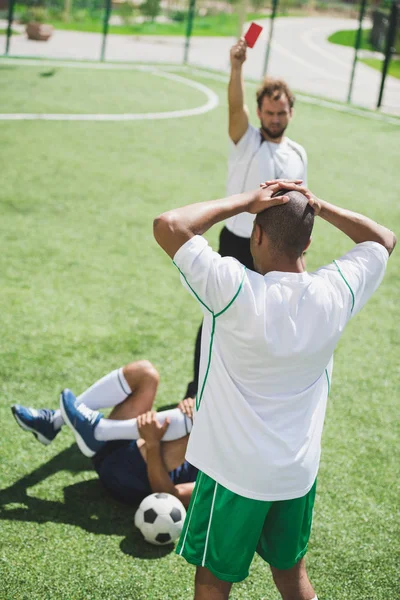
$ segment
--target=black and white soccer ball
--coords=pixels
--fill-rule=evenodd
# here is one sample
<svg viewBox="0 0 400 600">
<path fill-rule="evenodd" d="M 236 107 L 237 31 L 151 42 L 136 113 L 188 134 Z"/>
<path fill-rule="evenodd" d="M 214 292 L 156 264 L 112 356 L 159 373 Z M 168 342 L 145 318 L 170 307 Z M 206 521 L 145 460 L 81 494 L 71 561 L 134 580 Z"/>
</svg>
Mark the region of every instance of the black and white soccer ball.
<svg viewBox="0 0 400 600">
<path fill-rule="evenodd" d="M 155 493 L 146 497 L 141 503 L 136 512 L 134 521 L 135 525 L 141 532 L 147 542 L 156 545 L 165 545 L 173 542 L 180 536 L 186 515 L 186 511 L 181 501 L 172 495 L 165 493 Z"/>
</svg>

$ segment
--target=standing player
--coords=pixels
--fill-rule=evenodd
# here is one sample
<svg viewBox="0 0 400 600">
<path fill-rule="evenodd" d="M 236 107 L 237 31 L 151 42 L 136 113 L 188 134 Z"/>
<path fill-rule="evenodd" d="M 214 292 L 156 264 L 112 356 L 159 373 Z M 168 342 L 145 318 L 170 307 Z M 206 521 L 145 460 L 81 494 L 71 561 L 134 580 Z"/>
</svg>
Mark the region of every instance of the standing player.
<svg viewBox="0 0 400 600">
<path fill-rule="evenodd" d="M 196 400 L 196 413 L 186 458 L 200 470 L 177 551 L 196 567 L 195 600 L 224 600 L 228 598 L 232 584 L 246 578 L 255 551 L 270 565 L 275 583 L 284 600 L 316 600 L 316 595 L 307 575 L 304 558 L 310 533 L 321 447 L 321 438 L 333 366 L 333 352 L 348 322 L 363 306 L 380 284 L 396 240 L 392 232 L 363 216 L 318 199 L 304 188 L 290 182 L 269 182 L 260 189 L 220 200 L 199 203 L 173 210 L 157 218 L 154 223 L 155 238 L 181 272 L 183 282 L 200 304 L 204 315 L 199 394 Z M 256 271 L 248 270 L 236 260 L 213 252 L 201 235 L 214 225 L 244 212 L 256 215 L 251 238 L 251 250 Z M 308 246 L 316 214 L 348 236 L 356 245 L 346 255 L 312 273 L 306 272 L 304 254 Z"/>
<path fill-rule="evenodd" d="M 294 96 L 286 83 L 282 80 L 266 78 L 257 92 L 257 114 L 261 126 L 257 128 L 250 124 L 248 110 L 244 101 L 244 92 L 243 65 L 246 59 L 247 43 L 242 37 L 230 50 L 231 70 L 228 92 L 230 150 L 228 168 L 227 196 L 252 190 L 258 187 L 260 181 L 285 178 L 294 180 L 299 179 L 307 186 L 307 156 L 303 147 L 286 136 L 285 132 L 293 116 Z M 250 248 L 250 239 L 255 215 L 244 212 L 227 219 L 221 231 L 218 251 L 221 256 L 233 256 L 249 269 L 254 269 Z M 194 365 L 194 379 L 188 386 L 186 395 L 195 396 L 197 392 L 201 331 L 201 327 L 196 338 Z"/>
<path fill-rule="evenodd" d="M 86 456 L 92 457 L 93 464 L 104 487 L 119 501 L 135 504 L 152 492 L 165 492 L 177 496 L 184 505 L 188 506 L 198 470 L 185 460 L 185 453 L 192 425 L 193 400 L 184 400 L 177 409 L 157 413 L 152 410 L 160 375 L 149 361 L 138 361 L 113 371 L 98 381 L 76 399 L 70 391 L 64 390 L 61 396 L 61 410 L 34 409 L 15 404 L 11 409 L 17 422 L 24 430 L 32 432 L 42 444 L 49 445 L 58 434 L 65 423 L 64 414 L 75 435 L 79 447 Z M 98 409 L 114 407 L 108 419 L 103 418 Z"/>
</svg>

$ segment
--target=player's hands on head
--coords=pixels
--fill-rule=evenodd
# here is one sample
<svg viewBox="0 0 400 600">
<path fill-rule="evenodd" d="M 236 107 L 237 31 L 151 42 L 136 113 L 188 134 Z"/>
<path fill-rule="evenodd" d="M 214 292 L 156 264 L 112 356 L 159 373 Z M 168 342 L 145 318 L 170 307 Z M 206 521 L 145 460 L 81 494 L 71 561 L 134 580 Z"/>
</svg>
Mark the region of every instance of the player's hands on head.
<svg viewBox="0 0 400 600">
<path fill-rule="evenodd" d="M 246 58 L 247 43 L 245 39 L 242 37 L 233 45 L 230 51 L 230 55 L 231 65 L 233 67 L 241 66 L 245 62 Z"/>
<path fill-rule="evenodd" d="M 192 420 L 193 420 L 194 409 L 195 405 L 195 399 L 190 397 L 183 399 L 178 405 L 179 410 L 180 409 L 182 413 Z"/>
<path fill-rule="evenodd" d="M 275 180 L 269 180 L 260 184 L 260 188 L 263 190 L 271 190 L 273 195 L 281 190 L 291 190 L 298 191 L 305 195 L 310 205 L 314 210 L 315 216 L 319 214 L 321 210 L 321 202 L 319 198 L 312 193 L 309 189 L 302 185 L 302 180 L 277 179 Z M 283 195 L 277 197 L 285 198 L 285 196 Z"/>
<path fill-rule="evenodd" d="M 309 192 L 307 189 L 301 186 L 301 180 L 273 180 L 273 181 L 260 184 L 260 188 L 253 193 L 253 197 L 248 204 L 247 211 L 252 214 L 256 214 L 274 206 L 278 206 L 287 203 L 289 200 L 288 196 L 283 194 L 276 196 L 274 196 L 277 192 L 289 190 L 294 190 L 299 191 L 305 194 Z"/>
<path fill-rule="evenodd" d="M 308 201 L 310 205 L 314 210 L 314 215 L 317 216 L 321 212 L 322 206 L 321 200 L 311 192 L 310 191 L 310 196 L 306 196 L 308 197 Z"/>
<path fill-rule="evenodd" d="M 160 424 L 157 419 L 157 413 L 154 411 L 149 411 L 142 414 L 137 417 L 137 425 L 141 438 L 146 442 L 147 446 L 158 445 L 161 441 L 170 423 L 169 418 L 165 419 L 164 423 Z"/>
</svg>

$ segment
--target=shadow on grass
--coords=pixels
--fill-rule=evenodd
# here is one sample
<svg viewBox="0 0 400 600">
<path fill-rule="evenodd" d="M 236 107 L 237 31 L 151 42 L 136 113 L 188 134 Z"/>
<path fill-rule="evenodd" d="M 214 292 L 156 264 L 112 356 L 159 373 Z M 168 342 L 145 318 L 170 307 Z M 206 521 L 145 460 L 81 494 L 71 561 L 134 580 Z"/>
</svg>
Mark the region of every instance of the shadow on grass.
<svg viewBox="0 0 400 600">
<path fill-rule="evenodd" d="M 77 449 L 74 444 L 7 488 L 0 490 L 0 520 L 43 523 L 50 522 L 74 525 L 94 534 L 126 536 L 120 545 L 121 551 L 131 556 L 149 559 L 162 557 L 174 550 L 172 545 L 161 547 L 152 546 L 143 541 L 141 533 L 134 528 L 134 515 L 137 507 L 123 504 L 116 501 L 105 491 L 97 477 L 64 487 L 64 502 L 43 499 L 31 496 L 28 490 L 61 470 L 76 473 L 90 470 L 90 463 Z"/>
</svg>

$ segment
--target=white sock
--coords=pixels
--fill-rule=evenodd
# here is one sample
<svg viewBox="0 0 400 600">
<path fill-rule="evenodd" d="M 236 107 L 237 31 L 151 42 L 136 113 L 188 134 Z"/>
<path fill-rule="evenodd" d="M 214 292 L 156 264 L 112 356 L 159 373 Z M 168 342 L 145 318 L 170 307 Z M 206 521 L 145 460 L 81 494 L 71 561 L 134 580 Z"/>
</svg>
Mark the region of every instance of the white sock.
<svg viewBox="0 0 400 600">
<path fill-rule="evenodd" d="M 137 440 L 140 436 L 137 425 L 137 419 L 121 420 L 115 420 L 102 418 L 99 422 L 94 431 L 95 438 L 99 441 L 124 440 Z M 162 439 L 164 441 L 171 441 L 179 439 L 190 433 L 193 425 L 191 420 L 178 409 L 173 409 L 157 413 L 157 421 L 162 425 L 168 416 L 170 423 Z"/>
<path fill-rule="evenodd" d="M 54 411 L 53 420 L 53 424 L 55 429 L 59 429 L 65 424 L 64 421 L 63 417 L 62 417 L 60 409 L 58 409 Z"/>
<path fill-rule="evenodd" d="M 95 383 L 77 398 L 79 402 L 84 404 L 93 410 L 112 407 L 124 401 L 132 392 L 130 387 L 123 373 L 123 367 L 113 371 Z M 58 408 L 53 415 L 53 422 L 55 429 L 59 429 L 65 424 L 60 410 Z"/>
<path fill-rule="evenodd" d="M 132 391 L 123 373 L 122 367 L 113 371 L 95 383 L 77 398 L 79 403 L 83 403 L 91 409 L 96 410 L 113 407 L 124 401 L 132 392 Z"/>
</svg>

